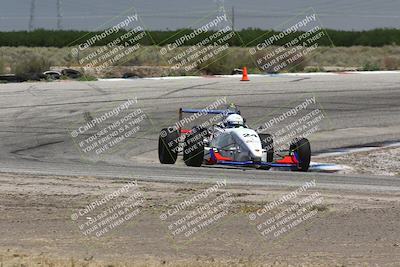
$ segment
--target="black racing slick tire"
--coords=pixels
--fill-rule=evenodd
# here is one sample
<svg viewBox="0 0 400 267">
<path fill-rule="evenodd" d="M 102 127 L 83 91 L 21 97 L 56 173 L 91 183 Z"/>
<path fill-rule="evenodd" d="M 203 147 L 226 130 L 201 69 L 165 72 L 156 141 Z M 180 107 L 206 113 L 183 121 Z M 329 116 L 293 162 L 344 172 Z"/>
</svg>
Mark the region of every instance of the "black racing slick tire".
<svg viewBox="0 0 400 267">
<path fill-rule="evenodd" d="M 264 149 L 266 149 L 267 153 L 266 160 L 268 162 L 273 162 L 274 152 L 273 142 L 273 138 L 272 135 L 268 134 L 258 134 L 260 138 L 263 150 Z M 261 166 L 260 169 L 267 170 L 268 170 L 272 167 L 268 166 Z"/>
<path fill-rule="evenodd" d="M 61 72 L 61 74 L 68 77 L 69 78 L 73 79 L 77 79 L 81 77 L 82 77 L 82 73 L 76 70 L 72 69 L 63 69 Z"/>
<path fill-rule="evenodd" d="M 187 166 L 196 167 L 200 167 L 204 160 L 204 139 L 208 133 L 207 129 L 199 127 L 194 127 L 190 133 L 186 137 L 184 142 L 183 155 L 183 160 Z"/>
<path fill-rule="evenodd" d="M 296 157 L 299 162 L 296 167 L 292 167 L 292 171 L 297 171 L 306 172 L 308 171 L 311 159 L 311 148 L 309 140 L 305 138 L 300 138 L 302 139 L 294 139 L 291 144 L 290 147 L 290 152 L 295 153 Z"/>
<path fill-rule="evenodd" d="M 171 128 L 165 128 L 161 130 L 159 138 L 158 149 L 159 160 L 161 164 L 173 164 L 176 162 L 178 153 L 178 143 L 179 135 L 178 131 Z"/>
</svg>

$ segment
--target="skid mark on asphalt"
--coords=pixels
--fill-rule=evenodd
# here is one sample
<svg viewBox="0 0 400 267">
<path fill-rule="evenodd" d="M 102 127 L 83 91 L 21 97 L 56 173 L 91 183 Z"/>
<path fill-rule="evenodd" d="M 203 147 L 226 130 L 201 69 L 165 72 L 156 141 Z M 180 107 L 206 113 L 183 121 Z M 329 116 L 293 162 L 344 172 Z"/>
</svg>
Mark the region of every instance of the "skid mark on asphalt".
<svg viewBox="0 0 400 267">
<path fill-rule="evenodd" d="M 41 147 L 57 144 L 65 142 L 63 140 L 61 141 L 56 141 L 44 143 L 36 145 L 31 147 L 20 149 L 15 150 L 10 152 L 10 153 L 14 154 L 18 154 L 18 153 L 30 150 L 36 149 Z"/>
<path fill-rule="evenodd" d="M 164 97 L 172 94 L 186 90 L 199 88 L 202 87 L 210 85 L 218 84 L 220 82 L 211 82 L 213 83 L 208 83 L 204 84 L 196 85 L 191 86 L 177 89 L 173 90 L 162 95 L 159 97 Z"/>
<path fill-rule="evenodd" d="M 310 79 L 312 78 L 308 77 L 302 77 L 304 78 L 299 78 L 294 80 L 288 81 L 291 82 L 297 82 Z"/>
<path fill-rule="evenodd" d="M 89 87 L 102 94 L 102 95 L 106 95 L 109 93 L 98 86 L 94 84 L 90 83 L 86 85 L 90 86 Z"/>
</svg>

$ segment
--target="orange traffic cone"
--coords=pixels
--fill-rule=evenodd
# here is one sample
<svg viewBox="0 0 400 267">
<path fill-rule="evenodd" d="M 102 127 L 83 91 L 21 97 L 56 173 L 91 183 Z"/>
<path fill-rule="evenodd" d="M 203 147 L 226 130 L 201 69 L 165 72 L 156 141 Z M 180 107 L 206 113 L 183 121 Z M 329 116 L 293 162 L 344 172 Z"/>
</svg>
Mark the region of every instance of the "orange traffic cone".
<svg viewBox="0 0 400 267">
<path fill-rule="evenodd" d="M 241 81 L 250 81 L 248 76 L 247 69 L 246 67 L 243 67 L 243 72 Z"/>
</svg>

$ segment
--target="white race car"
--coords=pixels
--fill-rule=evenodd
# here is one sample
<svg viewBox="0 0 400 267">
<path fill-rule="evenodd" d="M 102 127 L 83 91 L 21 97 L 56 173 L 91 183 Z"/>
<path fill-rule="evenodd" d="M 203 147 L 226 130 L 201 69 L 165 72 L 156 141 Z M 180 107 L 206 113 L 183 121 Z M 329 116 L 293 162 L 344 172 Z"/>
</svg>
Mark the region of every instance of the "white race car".
<svg viewBox="0 0 400 267">
<path fill-rule="evenodd" d="M 234 166 L 253 167 L 261 169 L 269 169 L 272 167 L 282 167 L 289 168 L 294 171 L 308 171 L 311 157 L 311 150 L 309 141 L 304 138 L 297 138 L 292 141 L 289 149 L 285 155 L 274 153 L 273 140 L 271 135 L 258 133 L 254 130 L 247 127 L 244 120 L 237 109 L 214 110 L 198 109 L 185 109 L 181 108 L 179 111 L 180 122 L 184 113 L 221 114 L 225 119 L 221 122 L 208 127 L 196 126 L 191 129 L 185 129 L 174 127 L 165 128 L 161 130 L 159 139 L 158 148 L 159 159 L 162 164 L 173 164 L 177 161 L 178 154 L 182 153 L 184 162 L 188 166 L 199 167 L 203 164 L 212 165 L 225 165 Z"/>
</svg>

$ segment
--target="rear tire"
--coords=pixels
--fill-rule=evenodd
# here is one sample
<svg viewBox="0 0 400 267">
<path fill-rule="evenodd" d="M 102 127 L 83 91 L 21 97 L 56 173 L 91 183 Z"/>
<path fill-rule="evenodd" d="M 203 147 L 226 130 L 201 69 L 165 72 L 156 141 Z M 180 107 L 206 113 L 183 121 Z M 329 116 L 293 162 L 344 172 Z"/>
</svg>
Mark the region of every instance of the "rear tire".
<svg viewBox="0 0 400 267">
<path fill-rule="evenodd" d="M 296 171 L 307 172 L 309 168 L 311 157 L 311 149 L 310 145 L 309 140 L 305 138 L 300 138 L 302 139 L 294 139 L 291 144 L 290 147 L 290 151 L 294 153 L 295 153 L 296 157 L 299 162 L 297 166 L 296 167 L 292 167 L 292 171 Z"/>
<path fill-rule="evenodd" d="M 191 133 L 186 136 L 184 144 L 183 153 L 183 157 L 184 161 L 187 166 L 196 167 L 200 167 L 202 164 L 204 160 L 204 138 L 206 137 L 207 133 L 207 129 L 199 127 L 194 127 Z"/>
<path fill-rule="evenodd" d="M 171 128 L 165 128 L 161 130 L 159 138 L 158 149 L 159 160 L 161 164 L 173 164 L 176 162 L 178 153 L 178 141 L 179 135 L 177 130 L 172 130 L 171 132 Z"/>
<path fill-rule="evenodd" d="M 266 160 L 268 162 L 273 162 L 274 151 L 273 142 L 273 138 L 271 134 L 258 134 L 260 138 L 263 150 L 264 149 L 266 149 L 267 153 Z M 260 166 L 259 169 L 268 170 L 272 167 L 269 166 Z"/>
</svg>

